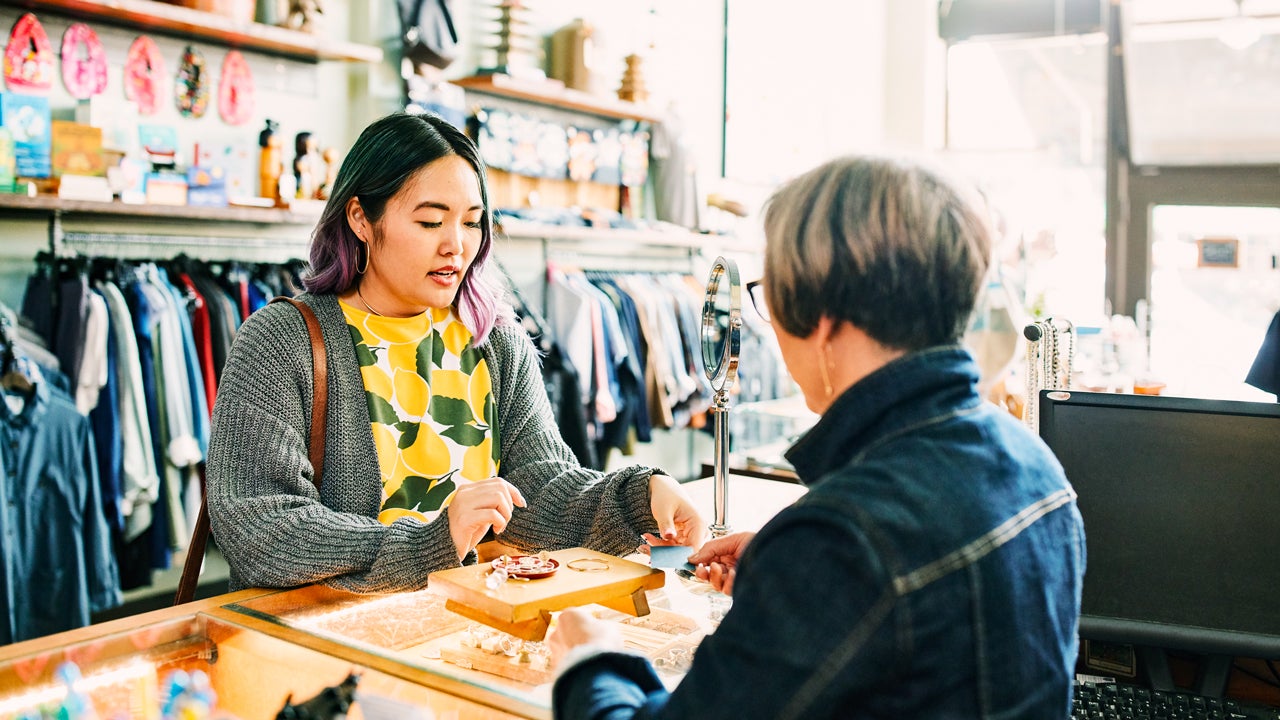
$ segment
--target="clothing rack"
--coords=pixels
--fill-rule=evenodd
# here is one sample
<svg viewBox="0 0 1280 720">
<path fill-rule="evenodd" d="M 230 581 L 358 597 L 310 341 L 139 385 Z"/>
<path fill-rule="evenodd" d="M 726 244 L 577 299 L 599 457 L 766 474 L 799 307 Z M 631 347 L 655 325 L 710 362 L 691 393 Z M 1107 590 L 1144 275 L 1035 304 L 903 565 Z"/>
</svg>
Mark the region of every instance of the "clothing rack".
<svg viewBox="0 0 1280 720">
<path fill-rule="evenodd" d="M 533 325 L 533 329 L 541 336 L 547 338 L 552 336 L 551 330 L 544 316 L 539 310 L 529 303 L 510 274 L 501 260 L 494 256 L 492 260 L 500 275 L 506 288 L 512 295 L 516 302 L 516 309 L 522 319 L 527 321 Z"/>
<path fill-rule="evenodd" d="M 65 232 L 54 250 L 56 255 L 65 256 L 78 254 L 101 255 L 124 258 L 152 258 L 164 250 L 174 251 L 204 260 L 226 260 L 228 250 L 236 250 L 238 259 L 246 261 L 281 262 L 306 257 L 307 245 L 283 241 L 279 238 L 183 235 L 95 233 L 89 232 Z M 255 256 L 252 260 L 243 251 L 252 251 Z"/>
<path fill-rule="evenodd" d="M 669 248 L 650 248 L 645 252 L 611 252 L 607 250 L 589 251 L 548 247 L 543 252 L 544 264 L 583 270 L 626 272 L 671 272 L 684 274 L 693 272 L 693 267 L 700 254 L 697 249 L 689 248 L 677 253 L 671 252 Z"/>
</svg>

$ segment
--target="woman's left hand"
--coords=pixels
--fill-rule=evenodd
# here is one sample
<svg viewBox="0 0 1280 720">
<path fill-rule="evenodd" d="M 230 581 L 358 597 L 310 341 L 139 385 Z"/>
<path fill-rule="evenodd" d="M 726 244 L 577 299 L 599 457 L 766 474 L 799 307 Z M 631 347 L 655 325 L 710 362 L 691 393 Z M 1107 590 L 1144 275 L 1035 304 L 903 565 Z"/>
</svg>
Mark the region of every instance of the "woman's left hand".
<svg viewBox="0 0 1280 720">
<path fill-rule="evenodd" d="M 581 608 L 571 608 L 560 612 L 556 618 L 555 626 L 548 639 L 549 648 L 551 652 L 553 667 L 559 667 L 566 654 L 579 645 L 590 644 L 597 646 L 604 650 L 617 649 L 622 646 L 621 637 L 615 625 L 595 618 L 589 611 Z"/>
<path fill-rule="evenodd" d="M 649 480 L 649 488 L 652 512 L 659 529 L 659 535 L 645 534 L 644 536 L 650 545 L 686 545 L 696 550 L 706 541 L 707 524 L 686 493 L 676 480 L 668 476 L 654 473 Z"/>
</svg>

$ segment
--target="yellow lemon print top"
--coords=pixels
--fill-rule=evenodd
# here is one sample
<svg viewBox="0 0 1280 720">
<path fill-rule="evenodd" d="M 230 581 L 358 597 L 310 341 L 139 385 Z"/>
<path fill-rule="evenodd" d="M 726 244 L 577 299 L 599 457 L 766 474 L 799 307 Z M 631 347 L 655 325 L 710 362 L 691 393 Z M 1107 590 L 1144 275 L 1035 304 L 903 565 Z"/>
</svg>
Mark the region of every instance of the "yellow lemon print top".
<svg viewBox="0 0 1280 720">
<path fill-rule="evenodd" d="M 433 309 L 408 319 L 373 315 L 341 302 L 362 373 L 383 485 L 383 501 L 378 520 L 387 525 L 406 515 L 430 522 L 450 503 L 460 483 L 484 480 L 498 474 L 499 439 L 489 371 L 480 351 L 472 345 L 472 335 L 450 308 Z"/>
</svg>

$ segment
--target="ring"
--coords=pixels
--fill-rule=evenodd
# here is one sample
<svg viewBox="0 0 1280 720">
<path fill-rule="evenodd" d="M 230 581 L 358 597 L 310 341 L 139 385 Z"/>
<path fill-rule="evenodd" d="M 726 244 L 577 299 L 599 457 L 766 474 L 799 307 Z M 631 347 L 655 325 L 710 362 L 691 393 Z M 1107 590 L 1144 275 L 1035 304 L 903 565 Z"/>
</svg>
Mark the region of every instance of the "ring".
<svg viewBox="0 0 1280 720">
<path fill-rule="evenodd" d="M 580 558 L 568 562 L 567 567 L 573 570 L 581 572 L 603 572 L 610 569 L 610 563 L 606 560 L 595 558 Z"/>
</svg>

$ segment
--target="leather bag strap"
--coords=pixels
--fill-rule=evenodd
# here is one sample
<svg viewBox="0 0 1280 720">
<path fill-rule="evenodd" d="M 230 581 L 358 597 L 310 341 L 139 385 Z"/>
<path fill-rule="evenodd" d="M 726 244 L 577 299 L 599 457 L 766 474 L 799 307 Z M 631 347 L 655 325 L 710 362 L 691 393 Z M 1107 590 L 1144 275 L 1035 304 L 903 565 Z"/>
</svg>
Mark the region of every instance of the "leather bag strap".
<svg viewBox="0 0 1280 720">
<path fill-rule="evenodd" d="M 322 333 L 318 319 L 312 309 L 306 304 L 291 298 L 280 296 L 270 302 L 288 302 L 300 311 L 306 324 L 312 349 L 313 379 L 313 401 L 309 431 L 308 454 L 313 470 L 313 481 L 319 493 L 322 484 L 325 449 L 324 435 L 327 424 L 327 357 Z M 209 532 L 209 521 L 205 472 L 202 465 L 199 470 L 201 493 L 201 505 L 173 605 L 179 605 L 193 600 L 205 553 Z"/>
<path fill-rule="evenodd" d="M 309 431 L 309 458 L 313 468 L 313 480 L 318 492 L 321 488 L 325 451 L 325 430 L 327 426 L 327 357 L 321 327 L 313 310 L 303 302 L 279 295 L 270 302 L 286 302 L 295 306 L 302 315 L 306 323 L 312 348 L 313 368 L 313 398 L 311 419 Z"/>
</svg>

